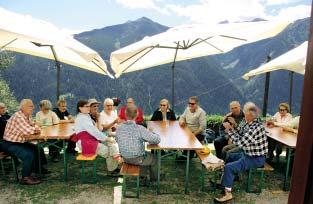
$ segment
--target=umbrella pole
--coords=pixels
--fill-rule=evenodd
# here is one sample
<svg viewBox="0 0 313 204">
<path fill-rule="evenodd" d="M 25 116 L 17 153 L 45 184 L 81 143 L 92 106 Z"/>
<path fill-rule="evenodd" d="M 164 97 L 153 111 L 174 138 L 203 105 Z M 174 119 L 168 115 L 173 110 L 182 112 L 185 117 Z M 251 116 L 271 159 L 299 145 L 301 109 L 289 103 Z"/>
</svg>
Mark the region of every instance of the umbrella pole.
<svg viewBox="0 0 313 204">
<path fill-rule="evenodd" d="M 60 93 L 60 68 L 61 66 L 59 61 L 58 60 L 57 55 L 55 51 L 53 46 L 50 45 L 50 47 L 54 57 L 57 70 L 57 86 L 56 97 L 56 101 L 60 100 L 59 99 Z"/>
<path fill-rule="evenodd" d="M 295 72 L 291 71 L 289 73 L 290 80 L 289 99 L 290 113 L 292 112 L 292 104 L 293 90 L 293 79 L 294 73 Z"/>
<path fill-rule="evenodd" d="M 268 102 L 268 96 L 269 88 L 270 76 L 270 72 L 268 72 L 266 73 L 265 84 L 264 94 L 263 103 L 263 107 L 262 111 L 263 109 L 262 116 L 265 117 L 266 117 Z M 267 58 L 266 63 L 270 61 L 271 59 L 270 55 L 269 57 L 268 55 Z"/>
<path fill-rule="evenodd" d="M 179 41 L 177 44 L 177 46 L 175 50 L 174 60 L 172 64 L 172 109 L 174 112 L 175 108 L 175 66 L 177 54 L 179 45 Z"/>
</svg>

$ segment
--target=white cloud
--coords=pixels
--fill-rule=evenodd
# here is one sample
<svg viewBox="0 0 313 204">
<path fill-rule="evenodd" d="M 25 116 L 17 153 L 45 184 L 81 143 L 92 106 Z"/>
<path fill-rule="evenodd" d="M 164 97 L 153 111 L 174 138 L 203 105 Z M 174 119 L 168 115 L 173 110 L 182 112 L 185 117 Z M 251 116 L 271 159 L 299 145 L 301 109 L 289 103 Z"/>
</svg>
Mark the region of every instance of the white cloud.
<svg viewBox="0 0 313 204">
<path fill-rule="evenodd" d="M 156 5 L 155 1 L 158 2 L 160 2 L 160 0 L 115 0 L 117 3 L 122 5 L 126 7 L 126 8 L 133 9 L 148 9 L 155 10 L 161 13 L 166 13 L 166 11 L 160 7 Z"/>
<path fill-rule="evenodd" d="M 286 9 L 282 9 L 276 17 L 276 18 L 283 19 L 293 20 L 300 19 L 308 17 L 310 17 L 311 11 L 311 6 L 303 5 L 299 5 L 299 6 L 284 8 Z"/>
<path fill-rule="evenodd" d="M 188 17 L 192 23 L 203 23 L 203 22 L 215 24 L 222 21 L 227 20 L 231 22 L 237 21 L 248 20 L 258 17 L 261 18 L 266 18 L 267 16 L 265 12 L 264 1 L 262 0 L 218 0 L 220 1 L 212 0 L 201 0 L 200 3 L 186 6 L 185 7 L 178 5 L 167 5 L 166 8 L 170 11 L 175 13 L 179 16 Z"/>
<path fill-rule="evenodd" d="M 296 3 L 300 1 L 301 0 L 267 0 L 266 3 L 267 6 L 278 5 L 288 4 L 292 3 Z"/>
</svg>

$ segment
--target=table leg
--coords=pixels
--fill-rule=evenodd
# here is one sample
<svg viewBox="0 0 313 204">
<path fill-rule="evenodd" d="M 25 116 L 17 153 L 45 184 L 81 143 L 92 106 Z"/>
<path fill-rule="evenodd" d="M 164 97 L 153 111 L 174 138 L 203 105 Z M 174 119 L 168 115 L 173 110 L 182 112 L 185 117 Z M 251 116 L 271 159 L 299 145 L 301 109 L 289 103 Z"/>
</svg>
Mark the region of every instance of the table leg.
<svg viewBox="0 0 313 204">
<path fill-rule="evenodd" d="M 283 188 L 284 191 L 287 191 L 287 187 L 288 183 L 287 185 L 288 179 L 290 166 L 291 154 L 291 148 L 288 148 L 287 146 L 287 153 L 286 151 L 287 156 L 286 154 L 287 158 L 286 169 L 284 181 Z"/>
<path fill-rule="evenodd" d="M 63 141 L 63 158 L 64 172 L 64 181 L 67 181 L 68 177 L 67 162 L 66 147 L 66 143 L 64 139 Z"/>
<path fill-rule="evenodd" d="M 190 155 L 190 150 L 187 151 L 187 156 L 186 169 L 185 184 L 185 194 L 189 193 L 188 192 L 189 175 L 189 169 Z"/>
<path fill-rule="evenodd" d="M 159 196 L 160 192 L 160 176 L 161 162 L 161 150 L 157 150 L 158 167 L 157 172 L 158 172 L 157 183 L 157 193 Z"/>
<path fill-rule="evenodd" d="M 38 152 L 38 163 L 39 167 L 38 165 L 39 170 L 38 168 L 39 174 L 41 176 L 42 176 L 41 165 L 41 157 L 40 152 L 41 146 L 39 142 L 38 142 L 37 146 Z"/>
</svg>

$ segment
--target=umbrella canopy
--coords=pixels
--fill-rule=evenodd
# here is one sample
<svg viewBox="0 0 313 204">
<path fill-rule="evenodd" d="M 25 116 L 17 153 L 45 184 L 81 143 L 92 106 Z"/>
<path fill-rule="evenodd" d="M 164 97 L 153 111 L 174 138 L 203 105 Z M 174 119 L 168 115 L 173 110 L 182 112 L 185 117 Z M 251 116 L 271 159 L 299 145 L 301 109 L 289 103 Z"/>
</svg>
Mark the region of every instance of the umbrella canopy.
<svg viewBox="0 0 313 204">
<path fill-rule="evenodd" d="M 146 37 L 142 40 L 111 53 L 110 60 L 111 65 L 117 77 L 126 72 L 131 72 L 171 62 L 176 61 L 180 61 L 203 56 L 223 53 L 241 45 L 272 37 L 283 30 L 291 22 L 279 22 L 262 21 L 258 22 L 252 22 L 225 24 L 209 25 L 197 24 L 180 26 L 172 28 L 167 31 L 160 34 L 149 37 Z"/>
<path fill-rule="evenodd" d="M 101 74 L 108 74 L 106 65 L 98 53 L 79 42 L 71 36 L 67 35 L 61 30 L 50 23 L 37 19 L 35 19 L 30 16 L 17 14 L 6 10 L 0 7 L 0 49 L 13 51 L 45 58 L 55 60 Z"/>
<path fill-rule="evenodd" d="M 308 42 L 306 41 L 297 47 L 278 57 L 263 65 L 258 68 L 254 69 L 243 75 L 243 78 L 247 80 L 252 76 L 258 75 L 264 73 L 273 71 L 283 69 L 295 72 L 304 75 L 306 62 L 307 52 Z"/>
</svg>

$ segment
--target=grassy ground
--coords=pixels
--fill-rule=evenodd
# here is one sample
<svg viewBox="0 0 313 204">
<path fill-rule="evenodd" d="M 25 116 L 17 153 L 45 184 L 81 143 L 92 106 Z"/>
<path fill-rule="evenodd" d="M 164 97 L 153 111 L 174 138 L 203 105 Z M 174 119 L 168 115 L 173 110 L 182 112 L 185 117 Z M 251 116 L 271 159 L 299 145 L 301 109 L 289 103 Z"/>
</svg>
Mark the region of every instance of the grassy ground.
<svg viewBox="0 0 313 204">
<path fill-rule="evenodd" d="M 25 186 L 14 183 L 13 173 L 11 172 L 1 177 L 0 190 L 0 203 L 68 203 L 113 203 L 114 197 L 114 187 L 121 186 L 117 178 L 108 177 L 106 172 L 105 161 L 103 158 L 98 158 L 98 184 L 81 184 L 80 179 L 80 163 L 76 161 L 74 156 L 69 156 L 69 182 L 62 182 L 63 170 L 62 162 L 54 163 L 49 163 L 49 170 L 54 172 L 43 178 L 42 184 L 33 186 Z M 148 187 L 141 187 L 140 199 L 130 198 L 122 198 L 122 203 L 213 203 L 213 198 L 221 193 L 219 190 L 213 192 L 208 183 L 210 175 L 206 176 L 206 187 L 204 192 L 200 192 L 200 181 L 201 165 L 199 159 L 193 158 L 190 167 L 190 175 L 189 194 L 183 194 L 184 188 L 184 176 L 185 164 L 174 161 L 175 160 L 162 162 L 162 173 L 165 173 L 165 177 L 161 182 L 161 195 L 156 195 L 156 185 L 153 184 Z M 264 188 L 261 194 L 248 194 L 245 192 L 246 180 L 246 174 L 242 175 L 240 181 L 235 183 L 233 191 L 235 198 L 234 203 L 278 203 L 287 203 L 288 192 L 282 192 L 283 171 L 286 160 L 282 159 L 280 164 L 274 166 L 276 171 L 267 173 L 265 176 Z M 87 169 L 87 178 L 92 178 L 92 163 L 89 163 L 90 169 Z M 135 186 L 135 180 L 130 180 L 129 185 Z M 258 177 L 256 176 L 254 184 L 258 182 Z M 129 193 L 135 192 L 131 188 Z"/>
</svg>

